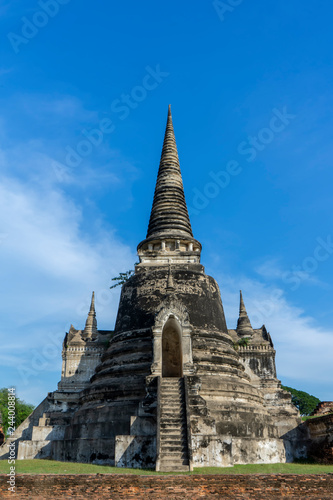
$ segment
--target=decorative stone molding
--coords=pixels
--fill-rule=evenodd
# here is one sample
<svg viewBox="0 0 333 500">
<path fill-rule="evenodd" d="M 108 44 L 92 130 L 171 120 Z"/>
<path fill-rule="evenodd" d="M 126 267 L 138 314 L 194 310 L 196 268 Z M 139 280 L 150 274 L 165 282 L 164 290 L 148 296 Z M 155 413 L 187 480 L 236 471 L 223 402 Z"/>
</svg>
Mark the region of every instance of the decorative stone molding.
<svg viewBox="0 0 333 500">
<path fill-rule="evenodd" d="M 192 328 L 189 321 L 189 316 L 185 306 L 171 298 L 167 298 L 167 299 L 155 317 L 155 324 L 152 329 L 153 337 L 153 363 L 151 366 L 151 373 L 156 376 L 162 376 L 162 334 L 165 325 L 169 319 L 174 319 L 177 323 L 181 331 L 180 339 L 181 343 L 182 363 L 183 364 L 182 369 L 184 375 L 189 375 L 193 374 L 192 342 L 191 337 Z"/>
</svg>

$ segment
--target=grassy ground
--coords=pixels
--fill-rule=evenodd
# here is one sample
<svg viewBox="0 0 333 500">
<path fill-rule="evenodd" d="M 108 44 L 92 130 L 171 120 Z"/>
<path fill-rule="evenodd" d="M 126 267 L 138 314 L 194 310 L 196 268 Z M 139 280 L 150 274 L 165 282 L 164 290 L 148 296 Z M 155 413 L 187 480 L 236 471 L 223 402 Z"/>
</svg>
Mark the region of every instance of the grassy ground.
<svg viewBox="0 0 333 500">
<path fill-rule="evenodd" d="M 22 460 L 16 461 L 16 473 L 37 474 L 101 474 L 105 473 L 128 474 L 150 475 L 167 474 L 177 474 L 179 473 L 161 473 L 149 470 L 133 469 L 126 469 L 88 464 L 66 462 L 62 462 L 47 460 L 36 460 Z M 221 468 L 210 467 L 202 468 L 195 468 L 193 472 L 179 474 L 321 474 L 329 473 L 333 474 L 333 465 L 327 465 L 292 463 L 294 464 L 263 464 L 237 465 L 233 467 Z M 0 460 L 0 474 L 7 474 L 9 471 L 9 466 L 7 460 Z"/>
<path fill-rule="evenodd" d="M 319 418 L 325 415 L 325 416 L 328 415 L 332 415 L 333 413 L 333 411 L 332 411 L 328 413 L 327 413 L 323 415 L 323 414 L 307 416 L 303 416 L 302 419 L 302 421 L 306 421 L 306 420 Z"/>
</svg>

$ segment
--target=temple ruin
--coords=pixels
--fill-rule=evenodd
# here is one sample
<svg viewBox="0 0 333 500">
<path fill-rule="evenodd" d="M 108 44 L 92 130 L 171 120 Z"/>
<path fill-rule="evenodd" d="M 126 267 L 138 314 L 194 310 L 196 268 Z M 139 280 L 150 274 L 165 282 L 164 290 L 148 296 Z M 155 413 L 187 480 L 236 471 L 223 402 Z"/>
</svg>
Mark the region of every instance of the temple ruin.
<svg viewBox="0 0 333 500">
<path fill-rule="evenodd" d="M 286 462 L 306 453 L 306 435 L 303 442 L 297 430 L 300 423 L 299 413 L 291 401 L 291 395 L 282 389 L 276 374 L 274 344 L 266 327 L 252 328 L 241 292 L 239 318 L 236 329 L 227 328 L 219 287 L 214 279 L 207 275 L 200 261 L 202 244 L 194 238 L 186 204 L 170 108 L 166 128 L 147 236 L 137 247 L 139 261 L 133 274 L 122 287 L 118 312 L 114 331 L 100 331 L 97 326 L 94 295 L 84 330 L 76 330 L 72 325 L 64 340 L 62 353 L 63 363 L 61 378 L 56 391 L 50 392 L 1 449 L 2 459 L 6 456 L 8 443 L 16 442 L 18 459 L 40 458 L 114 465 L 120 467 L 152 468 L 160 471 L 191 470 L 195 466 L 230 466 L 237 464 Z"/>
</svg>

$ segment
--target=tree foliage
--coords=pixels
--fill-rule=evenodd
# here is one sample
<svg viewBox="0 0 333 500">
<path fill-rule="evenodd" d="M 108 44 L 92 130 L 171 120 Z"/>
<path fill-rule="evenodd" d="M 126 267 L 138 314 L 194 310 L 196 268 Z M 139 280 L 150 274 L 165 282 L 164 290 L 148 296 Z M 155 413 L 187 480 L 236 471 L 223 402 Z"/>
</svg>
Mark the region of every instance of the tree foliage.
<svg viewBox="0 0 333 500">
<path fill-rule="evenodd" d="M 235 342 L 233 342 L 233 346 L 236 351 L 240 348 L 238 347 L 247 347 L 248 343 L 249 343 L 250 339 L 246 337 L 244 337 Z"/>
<path fill-rule="evenodd" d="M 134 270 L 128 270 L 128 271 L 121 273 L 119 273 L 119 275 L 113 278 L 112 277 L 112 281 L 116 281 L 117 283 L 111 286 L 110 289 L 112 289 L 118 286 L 120 286 L 124 284 L 135 272 Z M 138 263 L 134 264 L 137 265 Z"/>
<path fill-rule="evenodd" d="M 301 416 L 309 416 L 312 412 L 320 402 L 320 399 L 305 392 L 294 389 L 287 386 L 280 385 L 283 389 L 291 393 L 292 397 L 292 403 L 299 409 Z"/>
<path fill-rule="evenodd" d="M 16 397 L 15 402 L 15 426 L 16 428 L 31 414 L 35 407 L 30 404 L 28 404 Z M 0 391 L 0 410 L 2 417 L 2 426 L 4 434 L 7 435 L 7 431 L 9 426 L 8 421 L 8 389 L 3 387 Z"/>
<path fill-rule="evenodd" d="M 115 281 L 118 282 L 110 287 L 112 289 L 118 286 L 120 286 L 124 284 L 134 273 L 134 271 L 132 270 L 130 270 L 123 273 L 118 273 L 120 274 L 116 277 L 112 278 L 112 281 Z"/>
</svg>

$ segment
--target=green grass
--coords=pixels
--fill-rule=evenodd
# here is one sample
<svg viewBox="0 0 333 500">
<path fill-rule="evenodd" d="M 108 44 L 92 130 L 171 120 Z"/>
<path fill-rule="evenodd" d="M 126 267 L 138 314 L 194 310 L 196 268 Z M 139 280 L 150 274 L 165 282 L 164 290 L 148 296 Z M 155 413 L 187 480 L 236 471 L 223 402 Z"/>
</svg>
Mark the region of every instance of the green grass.
<svg viewBox="0 0 333 500">
<path fill-rule="evenodd" d="M 331 415 L 333 414 L 332 410 L 331 412 L 324 414 L 314 415 L 308 416 L 304 416 L 302 417 L 302 421 L 306 421 L 306 420 L 319 418 L 324 416 Z"/>
<path fill-rule="evenodd" d="M 34 459 L 36 460 L 20 460 L 16 461 L 16 473 L 21 474 L 104 474 L 132 474 L 143 475 L 176 474 L 322 474 L 329 473 L 333 474 L 333 465 L 323 465 L 306 463 L 278 464 L 261 464 L 237 465 L 233 467 L 219 468 L 215 467 L 195 468 L 193 472 L 183 473 L 162 473 L 149 470 L 117 468 L 113 467 L 88 464 Z M 9 466 L 7 460 L 0 460 L 0 474 L 7 474 L 9 471 Z"/>
</svg>

